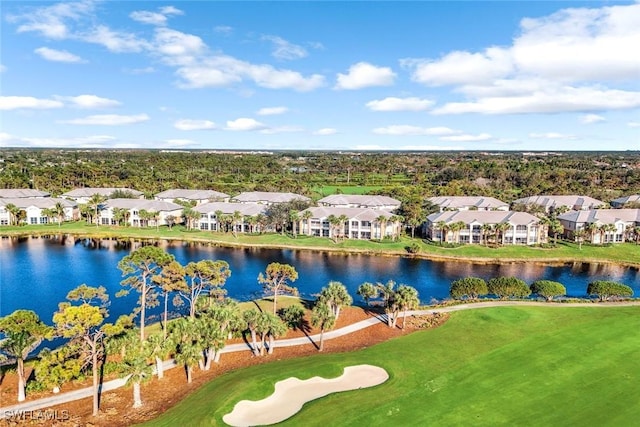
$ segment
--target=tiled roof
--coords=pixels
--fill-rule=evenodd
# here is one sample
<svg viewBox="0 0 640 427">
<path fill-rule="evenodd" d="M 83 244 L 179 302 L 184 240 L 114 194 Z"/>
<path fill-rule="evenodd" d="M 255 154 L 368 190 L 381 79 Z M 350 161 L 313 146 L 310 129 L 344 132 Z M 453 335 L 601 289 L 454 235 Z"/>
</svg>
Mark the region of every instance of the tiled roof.
<svg viewBox="0 0 640 427">
<path fill-rule="evenodd" d="M 181 199 L 194 200 L 217 199 L 224 199 L 230 196 L 226 194 L 212 190 L 186 189 L 171 189 L 159 193 L 155 195 L 156 198 L 169 199 Z"/>
<path fill-rule="evenodd" d="M 594 207 L 594 208 L 601 205 L 605 205 L 605 203 L 599 200 L 587 196 L 573 195 L 542 195 L 538 196 L 534 196 L 518 199 L 513 202 L 517 204 L 535 204 L 543 206 L 547 208 L 562 206 L 566 206 L 571 208 L 575 206 Z"/>
<path fill-rule="evenodd" d="M 489 209 L 503 207 L 508 207 L 508 204 L 492 197 L 476 196 L 439 196 L 437 197 L 431 197 L 428 199 L 430 202 L 443 208 L 451 208 L 455 209 L 458 208 L 475 206 L 476 208 Z"/>
<path fill-rule="evenodd" d="M 255 202 L 284 203 L 297 199 L 305 200 L 306 201 L 310 200 L 309 198 L 298 194 L 292 193 L 268 192 L 245 192 L 233 197 L 233 201 L 244 202 Z"/>
<path fill-rule="evenodd" d="M 50 193 L 37 190 L 29 189 L 0 189 L 0 198 L 28 198 L 45 197 L 49 197 Z"/>
<path fill-rule="evenodd" d="M 461 221 L 467 224 L 473 223 L 486 224 L 497 224 L 503 222 L 507 222 L 513 225 L 524 225 L 539 222 L 538 218 L 526 212 L 504 211 L 443 211 L 445 212 L 433 213 L 427 217 L 428 221 L 435 223 L 442 221 L 448 223 Z"/>
<path fill-rule="evenodd" d="M 387 206 L 391 205 L 394 206 L 400 206 L 401 202 L 400 201 L 390 197 L 381 195 L 349 195 L 340 194 L 336 195 L 330 195 L 319 200 L 317 202 L 332 205 L 344 205 L 353 204 L 370 207 Z"/>
<path fill-rule="evenodd" d="M 117 208 L 132 209 L 161 212 L 162 211 L 171 211 L 183 209 L 183 206 L 170 202 L 154 200 L 138 199 L 132 199 L 121 198 L 117 199 L 111 199 L 106 201 L 104 205 L 107 208 Z"/>
<path fill-rule="evenodd" d="M 33 206 L 41 209 L 52 208 L 59 202 L 66 208 L 76 207 L 77 203 L 66 199 L 60 198 L 54 198 L 46 197 L 44 198 L 0 198 L 0 206 L 5 206 L 11 204 L 16 206 L 21 209 L 25 209 L 31 206 Z"/>
<path fill-rule="evenodd" d="M 598 222 L 607 224 L 619 221 L 628 222 L 640 222 L 640 209 L 591 209 L 593 210 L 572 211 L 558 216 L 558 219 L 570 222 L 579 223 L 591 223 Z"/>
<path fill-rule="evenodd" d="M 87 197 L 89 198 L 94 195 L 97 194 L 101 196 L 107 197 L 116 191 L 126 192 L 130 193 L 135 196 L 140 196 L 144 194 L 140 191 L 126 188 L 78 188 L 62 194 L 62 197 L 78 198 L 83 197 Z"/>
<path fill-rule="evenodd" d="M 196 211 L 205 214 L 211 214 L 220 211 L 225 214 L 232 214 L 238 211 L 244 216 L 254 216 L 264 212 L 267 208 L 267 206 L 263 204 L 251 203 L 237 203 L 215 202 L 208 202 L 192 208 Z"/>
</svg>

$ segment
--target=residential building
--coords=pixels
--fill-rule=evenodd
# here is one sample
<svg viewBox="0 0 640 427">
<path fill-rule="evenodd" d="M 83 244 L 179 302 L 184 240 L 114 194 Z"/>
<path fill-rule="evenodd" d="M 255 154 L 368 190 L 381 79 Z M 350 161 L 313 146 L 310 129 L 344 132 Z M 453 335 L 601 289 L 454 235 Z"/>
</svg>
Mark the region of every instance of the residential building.
<svg viewBox="0 0 640 427">
<path fill-rule="evenodd" d="M 230 195 L 212 190 L 184 189 L 171 189 L 155 194 L 154 199 L 163 201 L 172 202 L 178 200 L 188 202 L 194 202 L 198 205 L 205 203 L 217 201 L 225 202 L 229 201 Z"/>
<path fill-rule="evenodd" d="M 635 234 L 634 228 L 640 226 L 640 209 L 594 209 L 592 210 L 567 212 L 558 216 L 558 219 L 564 228 L 564 236 L 569 239 L 575 239 L 577 230 L 584 230 L 584 239 L 594 244 L 613 243 L 621 243 L 629 239 L 625 237 L 631 233 Z"/>
<path fill-rule="evenodd" d="M 37 190 L 29 189 L 0 189 L 0 198 L 11 198 L 15 199 L 20 198 L 45 198 L 50 197 L 50 193 Z"/>
<path fill-rule="evenodd" d="M 396 237 L 400 236 L 401 224 L 390 211 L 367 208 L 318 207 L 311 207 L 299 213 L 301 220 L 298 228 L 301 234 L 333 238 L 367 239 L 380 239 L 386 237 Z M 334 217 L 336 222 L 332 224 Z"/>
<path fill-rule="evenodd" d="M 534 245 L 546 242 L 547 227 L 541 224 L 538 218 L 526 212 L 504 211 L 445 211 L 429 215 L 425 224 L 425 234 L 434 241 L 464 244 L 481 244 L 491 240 L 500 244 Z"/>
<path fill-rule="evenodd" d="M 103 204 L 99 214 L 101 225 L 118 225 L 120 219 L 130 225 L 138 227 L 168 225 L 167 217 L 172 216 L 179 220 L 182 214 L 183 206 L 174 203 L 155 200 L 117 198 L 119 199 L 109 199 Z M 156 218 L 145 218 L 140 215 L 141 211 L 152 212 L 158 213 Z M 121 217 L 119 217 L 119 212 L 126 213 Z"/>
<path fill-rule="evenodd" d="M 311 201 L 308 197 L 293 193 L 271 192 L 261 192 L 244 192 L 232 198 L 231 201 L 238 203 L 258 203 L 266 205 L 270 205 L 278 203 L 286 203 L 295 200 Z"/>
<path fill-rule="evenodd" d="M 460 210 L 483 211 L 491 211 L 495 210 L 502 211 L 508 211 L 510 206 L 506 203 L 492 197 L 478 196 L 438 196 L 428 198 L 428 201 L 439 207 L 441 212 L 446 211 Z"/>
<path fill-rule="evenodd" d="M 544 208 L 545 212 L 550 213 L 559 209 L 578 210 L 585 210 L 594 209 L 606 205 L 606 203 L 602 201 L 586 196 L 571 195 L 543 195 L 539 196 L 534 196 L 518 199 L 513 202 L 514 204 L 529 205 L 533 204 L 538 205 Z"/>
<path fill-rule="evenodd" d="M 637 195 L 632 195 L 618 198 L 611 201 L 610 203 L 613 208 L 623 208 L 625 205 L 630 204 L 634 204 L 638 206 L 640 206 L 640 195 L 636 194 Z"/>
<path fill-rule="evenodd" d="M 107 199 L 117 192 L 121 194 L 127 193 L 136 198 L 140 199 L 144 197 L 143 193 L 137 190 L 125 188 L 92 188 L 88 187 L 86 188 L 78 188 L 62 194 L 61 197 L 73 200 L 80 204 L 87 204 L 92 197 L 97 194 L 102 197 Z"/>
<path fill-rule="evenodd" d="M 265 204 L 249 203 L 209 202 L 194 207 L 193 209 L 201 214 L 201 216 L 196 226 L 201 230 L 222 231 L 227 229 L 238 232 L 249 232 L 264 231 L 264 224 L 260 224 L 257 220 L 259 215 L 263 214 L 267 207 Z"/>
<path fill-rule="evenodd" d="M 389 210 L 394 210 L 400 208 L 401 202 L 391 197 L 379 195 L 352 195 L 339 194 L 335 195 L 330 195 L 319 200 L 317 205 L 324 206 L 351 208 L 365 208 Z"/>
<path fill-rule="evenodd" d="M 64 217 L 63 221 L 79 220 L 79 211 L 77 203 L 65 199 L 48 197 L 32 198 L 22 197 L 24 198 L 0 198 L 0 225 L 9 225 L 12 221 L 12 213 L 7 209 L 7 205 L 14 205 L 21 211 L 25 212 L 20 219 L 22 223 L 31 225 L 52 223 L 58 223 L 59 219 L 56 215 L 45 215 L 43 211 L 46 209 L 54 209 L 58 202 L 64 207 Z"/>
</svg>

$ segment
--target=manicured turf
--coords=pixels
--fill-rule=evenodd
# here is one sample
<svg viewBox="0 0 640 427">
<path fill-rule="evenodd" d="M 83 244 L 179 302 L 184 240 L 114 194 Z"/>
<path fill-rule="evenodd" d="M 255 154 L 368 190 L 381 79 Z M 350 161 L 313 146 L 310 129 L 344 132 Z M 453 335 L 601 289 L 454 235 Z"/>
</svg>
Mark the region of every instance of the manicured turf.
<svg viewBox="0 0 640 427">
<path fill-rule="evenodd" d="M 281 424 L 295 426 L 486 425 L 551 426 L 596 425 L 626 426 L 635 425 L 640 417 L 638 402 L 640 307 L 585 308 L 509 307 L 480 309 L 454 313 L 446 324 L 438 329 L 419 332 L 360 351 L 343 354 L 328 354 L 255 366 L 223 375 L 207 384 L 153 422 L 149 426 L 223 425 L 222 416 L 231 411 L 236 402 L 243 399 L 258 400 L 270 394 L 276 381 L 292 376 L 303 379 L 318 375 L 329 378 L 339 376 L 345 366 L 365 363 L 381 366 L 389 372 L 391 378 L 384 384 L 374 388 L 331 395 L 307 404 L 300 413 Z"/>
</svg>

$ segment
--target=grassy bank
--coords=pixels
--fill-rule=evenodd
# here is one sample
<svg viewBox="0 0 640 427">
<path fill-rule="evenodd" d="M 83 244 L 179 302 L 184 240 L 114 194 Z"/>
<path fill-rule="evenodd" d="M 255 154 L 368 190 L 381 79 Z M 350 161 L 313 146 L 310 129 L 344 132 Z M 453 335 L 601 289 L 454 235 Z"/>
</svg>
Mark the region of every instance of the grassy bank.
<svg viewBox="0 0 640 427">
<path fill-rule="evenodd" d="M 343 425 L 529 425 L 533 426 L 564 425 L 634 425 L 639 415 L 635 390 L 640 368 L 636 362 L 638 352 L 637 331 L 640 326 L 640 308 L 568 308 L 510 307 L 484 309 L 453 313 L 451 319 L 441 328 L 416 333 L 354 353 L 321 355 L 260 365 L 225 374 L 207 384 L 153 422 L 148 426 L 191 425 L 224 425 L 221 419 L 241 399 L 259 400 L 272 393 L 274 382 L 293 376 L 303 379 L 318 375 L 328 378 L 339 376 L 345 366 L 367 363 L 382 367 L 390 373 L 390 379 L 379 387 L 332 395 L 305 405 L 301 412 L 281 425 Z"/>
<path fill-rule="evenodd" d="M 595 246 L 583 245 L 581 250 L 576 243 L 560 242 L 553 248 L 544 248 L 520 246 L 508 246 L 493 248 L 477 245 L 465 245 L 453 248 L 448 248 L 426 243 L 419 239 L 404 237 L 397 241 L 370 241 L 346 239 L 337 243 L 327 238 L 304 236 L 293 237 L 288 235 L 272 234 L 238 234 L 210 232 L 195 230 L 188 231 L 181 227 L 174 227 L 171 231 L 167 227 L 153 228 L 114 227 L 88 225 L 83 222 L 64 223 L 60 228 L 56 225 L 38 225 L 18 227 L 1 227 L 0 235 L 7 236 L 50 235 L 63 233 L 96 238 L 119 238 L 175 240 L 194 241 L 226 246 L 248 246 L 278 248 L 292 248 L 327 251 L 368 253 L 378 255 L 408 255 L 406 248 L 416 242 L 419 246 L 419 252 L 413 256 L 431 259 L 453 259 L 477 262 L 506 262 L 535 261 L 547 263 L 557 263 L 577 261 L 588 262 L 609 262 L 633 266 L 640 266 L 640 245 L 629 243 L 606 246 Z"/>
</svg>

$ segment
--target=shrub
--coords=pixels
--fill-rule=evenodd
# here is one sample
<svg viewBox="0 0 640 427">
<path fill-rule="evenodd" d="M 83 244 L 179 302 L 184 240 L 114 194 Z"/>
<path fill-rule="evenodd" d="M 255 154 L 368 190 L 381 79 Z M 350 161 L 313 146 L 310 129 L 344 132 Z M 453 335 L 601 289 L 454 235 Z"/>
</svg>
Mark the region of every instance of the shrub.
<svg viewBox="0 0 640 427">
<path fill-rule="evenodd" d="M 549 301 L 553 300 L 554 297 L 566 295 L 566 290 L 565 286 L 560 283 L 555 281 L 545 280 L 540 280 L 533 282 L 530 288 L 532 294 L 536 294 L 545 298 Z"/>
<path fill-rule="evenodd" d="M 488 292 L 502 299 L 511 298 L 524 298 L 530 295 L 531 293 L 530 289 L 524 281 L 515 277 L 499 277 L 490 279 L 488 283 Z"/>
<path fill-rule="evenodd" d="M 451 283 L 450 292 L 451 297 L 455 299 L 475 299 L 482 295 L 486 295 L 488 292 L 487 282 L 481 278 L 473 277 L 462 278 Z"/>
<path fill-rule="evenodd" d="M 629 286 L 619 283 L 611 281 L 595 281 L 588 284 L 587 293 L 590 296 L 597 296 L 602 302 L 611 298 L 629 297 L 633 296 L 633 290 Z"/>
<path fill-rule="evenodd" d="M 406 251 L 411 254 L 416 254 L 420 252 L 421 246 L 416 242 L 415 242 L 410 245 L 406 247 L 405 248 Z"/>
</svg>

